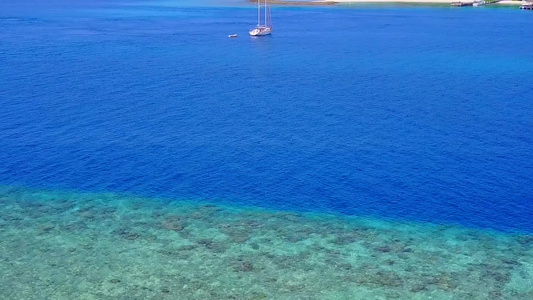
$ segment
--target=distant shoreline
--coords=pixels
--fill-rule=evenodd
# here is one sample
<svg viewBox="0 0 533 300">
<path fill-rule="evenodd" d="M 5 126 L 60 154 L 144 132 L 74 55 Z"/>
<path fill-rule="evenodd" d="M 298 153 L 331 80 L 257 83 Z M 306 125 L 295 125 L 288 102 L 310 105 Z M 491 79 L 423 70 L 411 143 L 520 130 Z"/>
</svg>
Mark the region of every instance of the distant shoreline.
<svg viewBox="0 0 533 300">
<path fill-rule="evenodd" d="M 311 5 L 309 6 L 316 5 L 333 5 L 341 2 L 337 1 L 296 1 L 276 0 L 270 0 L 268 1 L 270 4 L 274 4 L 293 5 Z M 257 2 L 257 0 L 249 0 L 249 2 Z"/>
<path fill-rule="evenodd" d="M 273 4 L 292 5 L 324 5 L 347 4 L 388 4 L 386 3 L 395 4 L 405 4 L 424 5 L 439 4 L 441 5 L 450 4 L 454 2 L 473 3 L 473 0 L 465 0 L 461 1 L 453 0 L 308 0 L 310 1 L 300 0 L 293 1 L 287 0 L 269 0 L 269 3 Z M 506 0 L 491 5 L 520 5 L 526 3 L 526 1 Z M 257 2 L 257 0 L 249 0 L 249 2 Z"/>
</svg>

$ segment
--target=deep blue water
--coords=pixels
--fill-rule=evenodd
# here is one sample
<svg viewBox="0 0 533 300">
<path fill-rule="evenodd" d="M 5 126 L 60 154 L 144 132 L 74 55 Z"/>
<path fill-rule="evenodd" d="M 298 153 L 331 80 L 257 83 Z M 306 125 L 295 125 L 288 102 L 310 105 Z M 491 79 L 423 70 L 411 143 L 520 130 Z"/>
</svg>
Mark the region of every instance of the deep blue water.
<svg viewBox="0 0 533 300">
<path fill-rule="evenodd" d="M 0 3 L 0 183 L 97 191 L 112 191 L 178 198 L 194 197 L 279 208 L 359 214 L 533 232 L 533 30 L 533 14 L 516 8 L 457 9 L 443 8 L 404 8 L 274 7 L 274 35 L 263 38 L 249 38 L 246 30 L 255 23 L 254 6 L 245 3 L 230 7 L 163 2 L 121 4 L 113 1 L 51 3 L 26 0 L 30 5 Z M 235 40 L 225 36 L 232 33 L 240 34 Z"/>
</svg>

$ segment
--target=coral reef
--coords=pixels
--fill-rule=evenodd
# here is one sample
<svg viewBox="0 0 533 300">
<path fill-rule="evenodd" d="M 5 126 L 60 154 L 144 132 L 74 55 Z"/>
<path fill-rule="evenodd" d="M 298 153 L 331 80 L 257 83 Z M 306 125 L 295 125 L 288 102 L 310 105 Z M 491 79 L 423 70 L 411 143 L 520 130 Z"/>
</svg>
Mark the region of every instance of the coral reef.
<svg viewBox="0 0 533 300">
<path fill-rule="evenodd" d="M 0 298 L 7 299 L 356 299 L 533 299 L 533 236 L 529 235 L 424 223 L 405 222 L 365 217 L 350 217 L 313 213 L 286 212 L 183 200 L 154 199 L 120 195 L 38 190 L 28 188 L 0 186 L 0 261 Z"/>
</svg>

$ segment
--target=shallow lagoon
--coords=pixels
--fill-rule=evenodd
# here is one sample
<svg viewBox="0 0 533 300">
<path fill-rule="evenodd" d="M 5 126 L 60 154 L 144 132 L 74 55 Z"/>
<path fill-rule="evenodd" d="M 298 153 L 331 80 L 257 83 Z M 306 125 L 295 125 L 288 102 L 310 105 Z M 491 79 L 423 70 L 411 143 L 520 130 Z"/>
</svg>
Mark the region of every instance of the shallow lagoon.
<svg viewBox="0 0 533 300">
<path fill-rule="evenodd" d="M 503 233 L 459 227 L 361 217 L 346 217 L 315 213 L 303 213 L 221 205 L 195 200 L 153 199 L 113 194 L 78 193 L 2 186 L 0 190 L 0 234 L 2 254 L 0 296 L 6 299 L 257 299 L 531 299 L 533 295 L 533 236 Z"/>
</svg>

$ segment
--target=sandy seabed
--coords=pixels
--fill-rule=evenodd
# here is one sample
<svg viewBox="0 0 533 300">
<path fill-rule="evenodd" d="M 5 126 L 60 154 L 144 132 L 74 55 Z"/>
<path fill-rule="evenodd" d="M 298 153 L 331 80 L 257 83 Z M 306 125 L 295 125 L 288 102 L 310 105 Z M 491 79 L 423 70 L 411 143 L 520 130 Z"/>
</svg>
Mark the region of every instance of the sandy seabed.
<svg viewBox="0 0 533 300">
<path fill-rule="evenodd" d="M 190 200 L 184 201 L 122 195 L 40 190 L 18 187 L 2 186 L 0 190 L 0 292 L 0 299 L 410 299 L 533 299 L 533 235 L 507 233 L 461 227 L 396 221 L 362 217 L 346 217 L 330 215 L 268 210 L 250 207 L 230 206 Z"/>
</svg>

